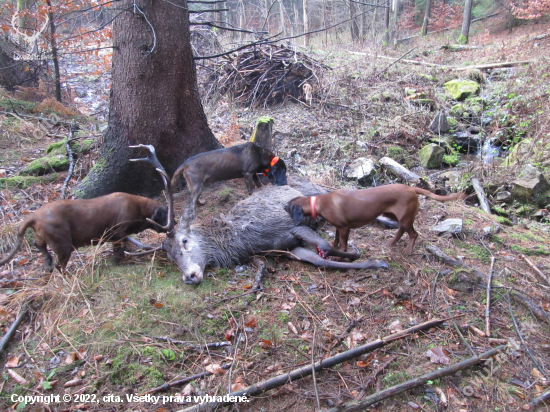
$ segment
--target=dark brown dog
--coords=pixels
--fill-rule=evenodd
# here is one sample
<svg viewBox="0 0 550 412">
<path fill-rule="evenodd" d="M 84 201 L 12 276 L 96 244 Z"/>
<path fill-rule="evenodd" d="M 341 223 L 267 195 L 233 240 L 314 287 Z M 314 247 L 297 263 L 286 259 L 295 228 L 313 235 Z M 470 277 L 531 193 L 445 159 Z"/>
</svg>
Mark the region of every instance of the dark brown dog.
<svg viewBox="0 0 550 412">
<path fill-rule="evenodd" d="M 361 190 L 337 190 L 327 194 L 314 197 L 298 197 L 290 201 L 286 209 L 292 216 L 297 225 L 305 216 L 322 217 L 337 228 L 333 246 L 343 252 L 347 251 L 347 245 L 350 229 L 359 228 L 371 222 L 381 215 L 397 220 L 399 224 L 399 229 L 389 246 L 394 246 L 406 231 L 410 239 L 405 251 L 406 254 L 411 254 L 418 235 L 413 226 L 416 215 L 419 209 L 418 194 L 443 202 L 465 198 L 466 194 L 454 194 L 447 196 L 440 196 L 423 189 L 400 184 L 393 184 Z"/>
<path fill-rule="evenodd" d="M 249 195 L 254 191 L 254 184 L 258 187 L 262 186 L 257 174 L 264 173 L 273 184 L 281 186 L 287 184 L 286 173 L 286 166 L 283 160 L 275 156 L 272 152 L 253 143 L 249 142 L 244 144 L 201 153 L 186 160 L 175 172 L 171 181 L 171 186 L 176 187 L 181 173 L 185 179 L 191 196 L 187 203 L 184 219 L 188 224 L 192 223 L 196 217 L 195 204 L 204 204 L 198 200 L 205 184 L 223 180 L 227 180 L 244 177 Z"/>
<path fill-rule="evenodd" d="M 7 263 L 14 257 L 22 242 L 27 229 L 32 228 L 35 233 L 35 245 L 43 255 L 45 260 L 44 265 L 51 271 L 53 267 L 52 258 L 47 249 L 47 245 L 56 253 L 58 260 L 58 267 L 60 271 L 64 270 L 74 248 L 90 245 L 92 241 L 98 240 L 114 242 L 113 247 L 115 258 L 122 256 L 124 252 L 124 239 L 127 235 L 138 233 L 146 229 L 152 229 L 158 232 L 163 231 L 162 226 L 168 225 L 168 207 L 148 198 L 119 192 L 92 199 L 83 199 L 61 200 L 46 204 L 24 220 L 19 230 L 15 247 L 6 258 L 0 261 L 0 265 Z M 148 218 L 157 224 L 149 222 Z"/>
</svg>

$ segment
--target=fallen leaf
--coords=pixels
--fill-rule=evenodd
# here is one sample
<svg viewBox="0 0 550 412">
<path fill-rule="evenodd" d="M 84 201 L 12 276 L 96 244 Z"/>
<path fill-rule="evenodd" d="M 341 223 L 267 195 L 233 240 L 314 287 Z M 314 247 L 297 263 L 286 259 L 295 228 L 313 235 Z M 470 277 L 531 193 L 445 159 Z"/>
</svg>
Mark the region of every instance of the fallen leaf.
<svg viewBox="0 0 550 412">
<path fill-rule="evenodd" d="M 72 387 L 77 386 L 83 383 L 83 380 L 79 378 L 75 378 L 71 380 L 66 382 L 64 385 L 64 387 Z"/>
<path fill-rule="evenodd" d="M 68 354 L 66 358 L 65 359 L 64 363 L 68 365 L 69 365 L 76 361 L 78 357 L 78 356 L 77 352 L 73 352 L 69 354 Z"/>
<path fill-rule="evenodd" d="M 361 299 L 358 297 L 354 297 L 350 300 L 349 305 L 352 306 L 357 306 L 361 304 Z"/>
<path fill-rule="evenodd" d="M 97 362 L 102 360 L 103 359 L 103 355 L 97 355 L 93 357 L 93 360 Z"/>
<path fill-rule="evenodd" d="M 247 322 L 245 324 L 246 327 L 253 328 L 257 326 L 257 320 L 256 318 L 252 318 Z"/>
<path fill-rule="evenodd" d="M 231 387 L 232 391 L 236 391 L 244 389 L 247 387 L 244 383 L 241 377 L 239 376 Z"/>
<path fill-rule="evenodd" d="M 403 331 L 403 327 L 399 319 L 390 324 L 388 328 L 390 331 L 390 333 L 395 333 Z"/>
<path fill-rule="evenodd" d="M 182 396 L 190 396 L 195 393 L 195 389 L 189 382 L 183 389 L 181 393 Z"/>
<path fill-rule="evenodd" d="M 441 346 L 437 346 L 428 350 L 426 354 L 430 357 L 430 362 L 435 363 L 447 365 L 451 362 L 448 356 L 448 352 L 442 347 Z"/>
<path fill-rule="evenodd" d="M 298 331 L 296 327 L 294 326 L 292 322 L 288 322 L 287 325 L 289 327 L 290 331 L 296 335 L 298 335 Z"/>
<path fill-rule="evenodd" d="M 205 369 L 213 374 L 218 376 L 222 376 L 225 375 L 226 371 L 223 369 L 221 365 L 216 363 L 217 364 L 211 364 L 205 367 Z"/>
<path fill-rule="evenodd" d="M 281 307 L 284 310 L 292 310 L 296 305 L 296 303 L 294 302 L 286 302 L 282 304 Z"/>
<path fill-rule="evenodd" d="M 361 368 L 365 368 L 369 366 L 372 363 L 369 361 L 358 361 L 356 364 L 357 366 Z"/>
<path fill-rule="evenodd" d="M 9 376 L 16 381 L 19 385 L 26 386 L 28 383 L 28 381 L 12 369 L 8 369 L 7 372 Z"/>
<path fill-rule="evenodd" d="M 269 340 L 264 339 L 260 339 L 259 346 L 260 346 L 265 349 L 268 349 L 272 347 L 273 346 L 271 341 Z"/>
<path fill-rule="evenodd" d="M 350 334 L 352 340 L 356 342 L 358 342 L 366 339 L 367 335 L 359 331 L 355 330 L 353 330 Z"/>
<path fill-rule="evenodd" d="M 160 308 L 164 307 L 164 304 L 159 302 L 158 302 L 154 304 L 155 309 L 156 308 Z"/>
<path fill-rule="evenodd" d="M 7 368 L 13 368 L 18 366 L 20 358 L 18 357 L 10 357 L 7 362 L 6 365 Z"/>
<path fill-rule="evenodd" d="M 89 309 L 88 308 L 84 308 L 78 313 L 77 317 L 82 318 L 89 312 Z"/>
</svg>

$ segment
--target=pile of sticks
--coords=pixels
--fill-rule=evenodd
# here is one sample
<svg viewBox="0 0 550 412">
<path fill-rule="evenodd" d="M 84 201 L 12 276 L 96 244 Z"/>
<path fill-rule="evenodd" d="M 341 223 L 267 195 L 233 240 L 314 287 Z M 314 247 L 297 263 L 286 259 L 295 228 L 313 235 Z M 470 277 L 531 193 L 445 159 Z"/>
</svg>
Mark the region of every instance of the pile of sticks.
<svg viewBox="0 0 550 412">
<path fill-rule="evenodd" d="M 216 64 L 215 76 L 210 77 L 211 84 L 215 82 L 217 91 L 223 95 L 229 93 L 235 102 L 250 107 L 262 106 L 266 107 L 290 99 L 296 99 L 305 101 L 304 84 L 309 83 L 315 94 L 321 72 L 329 68 L 302 53 L 283 46 L 273 45 L 252 46 L 244 49 L 227 56 Z"/>
</svg>

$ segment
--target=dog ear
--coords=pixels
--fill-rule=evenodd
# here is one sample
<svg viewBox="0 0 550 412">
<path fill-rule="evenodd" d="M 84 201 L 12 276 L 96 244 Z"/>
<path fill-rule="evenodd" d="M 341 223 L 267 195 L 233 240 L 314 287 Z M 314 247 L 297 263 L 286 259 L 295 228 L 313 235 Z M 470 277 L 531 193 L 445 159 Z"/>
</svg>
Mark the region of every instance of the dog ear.
<svg viewBox="0 0 550 412">
<path fill-rule="evenodd" d="M 301 205 L 289 204 L 290 212 L 292 216 L 295 225 L 299 225 L 300 224 L 304 217 L 303 210 Z"/>
<path fill-rule="evenodd" d="M 280 158 L 272 167 L 271 166 L 267 175 L 268 178 L 272 184 L 280 186 L 287 185 L 286 166 L 285 162 Z"/>
</svg>

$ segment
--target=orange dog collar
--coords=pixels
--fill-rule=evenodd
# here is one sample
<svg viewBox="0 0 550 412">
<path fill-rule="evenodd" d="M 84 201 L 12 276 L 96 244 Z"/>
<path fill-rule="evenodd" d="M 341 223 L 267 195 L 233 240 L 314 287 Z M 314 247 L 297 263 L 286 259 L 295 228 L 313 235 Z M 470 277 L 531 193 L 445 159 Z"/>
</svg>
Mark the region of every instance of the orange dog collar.
<svg viewBox="0 0 550 412">
<path fill-rule="evenodd" d="M 272 158 L 270 165 L 270 167 L 272 167 L 280 160 L 279 157 L 276 156 Z M 266 176 L 270 169 L 265 169 L 263 175 Z"/>
<path fill-rule="evenodd" d="M 316 201 L 317 197 L 315 196 L 311 197 L 310 196 L 310 201 L 311 215 L 313 219 L 315 219 L 317 218 L 316 205 Z"/>
</svg>

